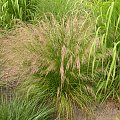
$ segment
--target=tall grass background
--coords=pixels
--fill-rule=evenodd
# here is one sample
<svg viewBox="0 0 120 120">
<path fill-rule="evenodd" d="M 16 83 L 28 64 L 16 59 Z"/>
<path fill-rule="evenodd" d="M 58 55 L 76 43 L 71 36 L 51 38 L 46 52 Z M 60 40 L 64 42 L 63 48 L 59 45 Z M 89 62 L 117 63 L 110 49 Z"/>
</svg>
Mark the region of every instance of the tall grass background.
<svg viewBox="0 0 120 120">
<path fill-rule="evenodd" d="M 118 7 L 120 3 L 118 0 L 113 1 L 109 1 L 103 2 L 100 0 L 97 4 L 97 6 L 95 10 L 97 9 L 97 12 L 95 12 L 96 16 L 97 14 L 96 27 L 99 32 L 99 36 L 101 37 L 102 45 L 102 51 L 105 51 L 109 49 L 111 52 L 108 53 L 112 55 L 107 59 L 107 65 L 108 63 L 106 70 L 107 70 L 103 80 L 102 79 L 100 83 L 98 83 L 98 91 L 101 90 L 101 94 L 103 91 L 103 95 L 102 95 L 104 98 L 106 93 L 106 98 L 108 98 L 112 96 L 114 98 L 118 98 L 119 101 L 119 78 L 120 80 L 119 75 L 119 57 L 120 53 L 119 48 L 120 45 L 119 44 L 120 39 L 119 36 L 119 30 L 120 22 L 119 18 L 120 12 Z"/>
<path fill-rule="evenodd" d="M 8 28 L 12 27 L 14 23 L 14 19 L 18 19 L 24 21 L 30 21 L 34 22 L 39 20 L 40 19 L 45 15 L 43 14 L 47 14 L 48 16 L 49 18 L 49 14 L 53 13 L 52 14 L 60 21 L 60 20 L 62 17 L 66 17 L 66 15 L 69 15 L 75 13 L 79 8 L 81 2 L 82 4 L 82 1 L 76 0 L 58 0 L 26 0 L 20 0 L 22 1 L 16 0 L 1 0 L 0 7 L 1 12 L 0 13 L 1 17 L 0 18 L 0 26 L 5 27 L 3 28 Z"/>
</svg>

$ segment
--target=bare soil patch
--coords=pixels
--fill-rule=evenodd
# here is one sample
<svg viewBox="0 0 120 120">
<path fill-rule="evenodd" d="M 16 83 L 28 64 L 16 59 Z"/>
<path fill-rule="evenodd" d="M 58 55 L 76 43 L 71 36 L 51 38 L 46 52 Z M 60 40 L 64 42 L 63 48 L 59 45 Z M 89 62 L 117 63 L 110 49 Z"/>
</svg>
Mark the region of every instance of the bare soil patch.
<svg viewBox="0 0 120 120">
<path fill-rule="evenodd" d="M 38 56 L 35 55 L 29 52 L 29 50 L 27 50 L 26 46 L 31 43 L 36 39 L 42 40 L 42 34 L 40 34 L 40 31 L 39 31 L 32 26 L 27 26 L 23 24 L 22 25 L 18 25 L 16 29 L 11 30 L 10 32 L 4 33 L 4 37 L 2 34 L 0 38 L 1 44 L 2 54 L 3 58 L 1 59 L 4 59 L 5 63 L 2 68 L 1 75 L 2 76 L 1 81 L 8 82 L 11 87 L 15 87 L 19 82 L 19 81 L 23 79 L 32 73 L 34 73 L 37 69 L 39 65 L 38 64 L 37 59 L 38 61 Z"/>
</svg>

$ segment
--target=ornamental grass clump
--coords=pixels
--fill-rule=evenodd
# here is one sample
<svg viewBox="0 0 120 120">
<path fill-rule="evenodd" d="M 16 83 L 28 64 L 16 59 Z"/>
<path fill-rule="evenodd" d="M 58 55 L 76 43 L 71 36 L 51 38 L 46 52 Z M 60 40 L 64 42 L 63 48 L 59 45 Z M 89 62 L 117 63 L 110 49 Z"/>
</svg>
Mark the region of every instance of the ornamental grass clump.
<svg viewBox="0 0 120 120">
<path fill-rule="evenodd" d="M 43 34 L 45 38 L 41 43 L 38 39 L 35 43 L 31 43 L 25 47 L 38 56 L 39 56 L 39 70 L 33 75 L 32 79 L 25 83 L 29 92 L 28 92 L 30 96 L 31 92 L 36 95 L 40 92 L 35 93 L 36 86 L 44 91 L 46 87 L 48 96 L 47 99 L 52 102 L 56 109 L 56 115 L 59 119 L 63 118 L 67 119 L 72 118 L 76 119 L 75 110 L 80 109 L 87 112 L 87 113 L 91 113 L 92 109 L 91 110 L 93 104 L 95 100 L 95 88 L 96 84 L 100 78 L 99 74 L 102 74 L 102 70 L 101 63 L 99 56 L 101 55 L 100 52 L 99 40 L 97 34 L 93 34 L 94 28 L 94 23 L 88 13 L 88 16 L 84 17 L 78 17 L 77 15 L 69 17 L 67 20 L 62 19 L 62 22 L 60 23 L 51 15 L 51 21 L 49 21 L 46 16 L 46 20 L 39 23 L 39 27 L 40 27 Z M 30 90 L 32 84 L 34 84 L 34 88 Z M 108 56 L 103 56 L 106 57 Z"/>
</svg>

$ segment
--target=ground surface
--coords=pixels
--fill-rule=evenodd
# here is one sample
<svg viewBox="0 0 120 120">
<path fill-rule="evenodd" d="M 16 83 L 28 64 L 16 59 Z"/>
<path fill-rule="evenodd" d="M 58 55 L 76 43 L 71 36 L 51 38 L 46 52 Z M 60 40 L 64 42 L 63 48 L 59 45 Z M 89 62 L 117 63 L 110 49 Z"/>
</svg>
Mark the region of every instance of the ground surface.
<svg viewBox="0 0 120 120">
<path fill-rule="evenodd" d="M 27 77 L 28 71 L 30 75 L 30 73 L 34 73 L 36 70 L 38 65 L 37 64 L 37 55 L 36 57 L 33 53 L 32 55 L 27 48 L 26 48 L 29 43 L 32 43 L 32 39 L 33 40 L 37 38 L 35 37 L 41 37 L 36 35 L 37 31 L 38 32 L 37 30 L 35 34 L 35 28 L 33 32 L 33 29 L 31 27 L 29 28 L 24 25 L 21 28 L 21 24 L 19 28 L 19 25 L 18 28 L 14 30 L 12 30 L 6 33 L 3 32 L 4 35 L 1 35 L 0 40 L 2 48 L 2 51 L 3 61 L 5 61 L 4 65 L 3 65 L 1 73 L 2 77 L 1 79 L 7 82 L 12 84 L 11 88 L 12 87 L 17 84 L 17 81 L 21 79 L 24 79 L 24 77 Z M 38 38 L 40 39 L 42 38 Z"/>
<path fill-rule="evenodd" d="M 120 104 L 119 104 L 112 102 L 108 102 L 106 103 L 102 104 L 104 105 L 99 106 L 96 112 L 96 119 L 94 120 L 117 120 L 117 116 L 120 120 Z"/>
<path fill-rule="evenodd" d="M 19 80 L 24 79 L 28 73 L 30 74 L 35 72 L 38 68 L 37 62 L 38 58 L 34 54 L 28 53 L 30 52 L 25 49 L 24 49 L 26 45 L 27 44 L 35 39 L 43 40 L 44 39 L 42 36 L 40 29 L 34 29 L 31 27 L 27 27 L 24 25 L 21 27 L 19 27 L 15 30 L 13 30 L 9 32 L 6 34 L 2 31 L 4 35 L 1 34 L 0 37 L 0 41 L 2 45 L 2 53 L 4 57 L 5 62 L 6 61 L 2 67 L 1 75 L 2 73 L 1 81 L 3 80 L 8 83 L 9 87 L 15 87 L 19 82 Z M 91 119 L 94 120 L 117 120 L 116 118 L 117 116 L 120 120 L 120 104 L 118 104 L 114 102 L 108 102 L 101 105 L 99 105 L 95 111 L 95 117 Z M 77 119 L 80 120 L 87 120 L 87 118 L 83 115 L 79 113 L 78 114 Z"/>
</svg>

